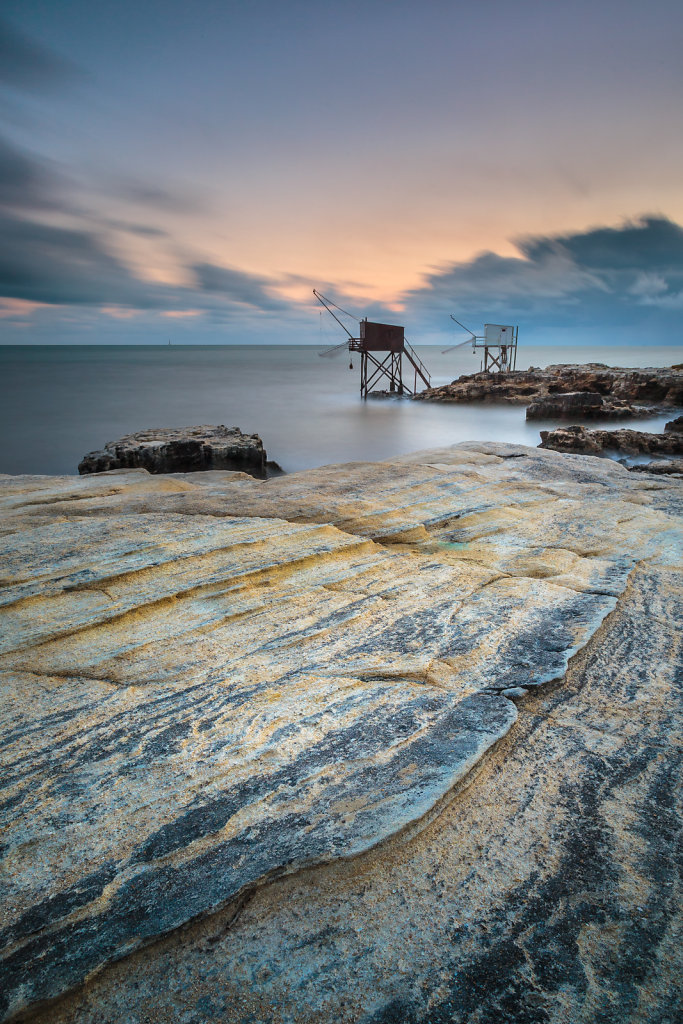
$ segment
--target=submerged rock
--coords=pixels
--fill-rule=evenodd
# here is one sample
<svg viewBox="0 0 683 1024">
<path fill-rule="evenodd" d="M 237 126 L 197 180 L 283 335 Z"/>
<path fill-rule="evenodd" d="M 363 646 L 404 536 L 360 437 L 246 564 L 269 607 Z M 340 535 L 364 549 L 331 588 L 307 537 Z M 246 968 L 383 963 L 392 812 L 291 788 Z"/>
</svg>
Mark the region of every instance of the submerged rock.
<svg viewBox="0 0 683 1024">
<path fill-rule="evenodd" d="M 266 478 L 269 466 L 274 472 L 281 471 L 277 464 L 267 462 L 267 455 L 260 436 L 243 434 L 237 427 L 205 426 L 149 429 L 125 436 L 116 441 L 108 442 L 102 450 L 87 453 L 77 468 L 80 474 L 96 473 L 120 469 L 143 468 L 152 473 L 180 473 L 213 470 L 225 470 L 246 472 L 258 478 Z"/>
<path fill-rule="evenodd" d="M 44 1024 L 86 1024 L 123 1018 L 236 1023 L 246 1020 L 373 1022 L 436 1020 L 576 1021 L 673 1019 L 680 977 L 680 901 L 674 887 L 678 827 L 676 737 L 681 718 L 676 627 L 682 615 L 680 483 L 631 475 L 614 462 L 502 444 L 468 443 L 376 463 L 329 467 L 264 481 L 221 471 L 152 476 L 140 469 L 107 476 L 0 478 L 3 626 L 0 648 L 4 887 L 0 993 L 3 1020 L 25 1013 Z"/>
</svg>

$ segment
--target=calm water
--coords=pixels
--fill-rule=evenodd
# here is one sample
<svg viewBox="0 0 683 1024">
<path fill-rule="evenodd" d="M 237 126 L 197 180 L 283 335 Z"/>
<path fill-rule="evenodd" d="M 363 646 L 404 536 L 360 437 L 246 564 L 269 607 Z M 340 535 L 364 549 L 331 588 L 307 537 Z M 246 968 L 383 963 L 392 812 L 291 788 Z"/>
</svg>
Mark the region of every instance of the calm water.
<svg viewBox="0 0 683 1024">
<path fill-rule="evenodd" d="M 502 440 L 537 445 L 542 424 L 526 425 L 524 406 L 445 405 L 396 400 L 360 402 L 358 362 L 348 370 L 348 353 L 335 360 L 321 359 L 310 346 L 166 346 L 124 347 L 0 346 L 0 473 L 75 473 L 83 454 L 125 434 L 151 427 L 222 423 L 261 435 L 269 455 L 289 471 L 335 462 L 378 459 L 401 453 L 466 440 Z M 665 365 L 683 361 L 682 347 L 590 349 L 525 346 L 518 354 L 519 368 L 559 362 L 600 361 L 614 366 Z M 469 349 L 442 355 L 440 349 L 424 346 L 418 350 L 438 385 L 480 368 Z M 626 423 L 650 430 L 661 430 L 668 416 Z"/>
</svg>

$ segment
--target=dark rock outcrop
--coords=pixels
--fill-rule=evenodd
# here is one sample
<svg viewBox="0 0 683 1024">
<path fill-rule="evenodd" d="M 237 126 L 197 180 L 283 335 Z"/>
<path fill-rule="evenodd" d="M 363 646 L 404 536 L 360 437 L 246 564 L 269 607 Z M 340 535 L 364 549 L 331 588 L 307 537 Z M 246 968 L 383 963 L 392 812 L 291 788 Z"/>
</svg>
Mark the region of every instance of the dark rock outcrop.
<svg viewBox="0 0 683 1024">
<path fill-rule="evenodd" d="M 683 371 L 672 367 L 632 368 L 609 367 L 598 363 L 582 364 L 553 364 L 542 370 L 535 368 L 504 373 L 483 372 L 461 376 L 450 384 L 425 390 L 415 397 L 420 400 L 451 402 L 501 402 L 526 404 L 569 393 L 588 393 L 608 397 L 608 403 L 594 414 L 608 418 L 614 415 L 639 415 L 638 411 L 614 412 L 628 404 L 647 405 L 651 408 L 683 406 Z"/>
<path fill-rule="evenodd" d="M 609 398 L 595 392 L 588 391 L 546 395 L 532 402 L 526 409 L 526 420 L 534 420 L 572 418 L 580 417 L 584 419 L 609 418 L 629 418 L 649 416 L 658 410 L 649 407 L 635 406 L 622 400 Z"/>
<path fill-rule="evenodd" d="M 268 470 L 279 471 L 277 463 L 267 463 L 267 455 L 260 436 L 244 434 L 236 427 L 202 425 L 182 428 L 158 428 L 141 431 L 107 443 L 103 450 L 87 453 L 78 466 L 79 474 L 97 473 L 118 469 L 143 468 L 152 473 L 181 473 L 211 470 L 241 471 L 262 479 L 269 475 Z"/>
<path fill-rule="evenodd" d="M 581 425 L 572 425 L 549 431 L 540 431 L 541 443 L 538 447 L 563 452 L 587 454 L 599 454 L 606 450 L 632 454 L 649 453 L 654 454 L 683 455 L 683 435 L 672 432 L 658 434 L 628 429 L 608 430 L 588 429 Z"/>
<path fill-rule="evenodd" d="M 679 416 L 672 420 L 666 423 L 664 428 L 665 432 L 670 433 L 683 433 L 683 416 Z"/>
<path fill-rule="evenodd" d="M 628 467 L 632 472 L 641 473 L 648 473 L 657 475 L 676 476 L 683 476 L 683 459 L 667 459 L 663 460 L 653 460 L 647 463 L 633 465 Z"/>
</svg>

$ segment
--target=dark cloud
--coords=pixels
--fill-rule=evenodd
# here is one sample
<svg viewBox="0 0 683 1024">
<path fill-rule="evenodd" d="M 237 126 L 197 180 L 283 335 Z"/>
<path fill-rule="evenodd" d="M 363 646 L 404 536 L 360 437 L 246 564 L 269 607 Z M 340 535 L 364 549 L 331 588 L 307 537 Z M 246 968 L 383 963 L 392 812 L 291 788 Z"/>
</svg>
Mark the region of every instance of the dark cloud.
<svg viewBox="0 0 683 1024">
<path fill-rule="evenodd" d="M 563 235 L 554 238 L 532 237 L 517 241 L 518 248 L 527 259 L 538 262 L 560 248 L 569 255 L 576 264 L 590 270 L 668 270 L 674 268 L 683 269 L 683 228 L 665 217 L 645 216 L 635 223 L 629 223 L 617 228 L 600 227 L 581 234 Z"/>
<path fill-rule="evenodd" d="M 136 279 L 121 262 L 108 252 L 102 240 L 93 231 L 59 228 L 6 214 L 0 216 L 0 296 L 54 304 L 119 304 L 147 308 L 170 305 L 170 297 L 163 296 L 160 291 Z"/>
<path fill-rule="evenodd" d="M 205 264 L 198 264 L 190 268 L 196 275 L 197 287 L 176 287 L 140 280 L 108 249 L 105 236 L 90 228 L 72 229 L 57 227 L 6 212 L 0 215 L 0 297 L 19 299 L 46 304 L 80 306 L 121 306 L 141 310 L 201 309 L 225 321 L 244 314 L 245 310 L 269 313 L 288 309 L 288 305 L 269 294 L 270 283 L 266 279 L 241 271 Z"/>
<path fill-rule="evenodd" d="M 220 294 L 233 302 L 244 304 L 263 311 L 275 311 L 287 308 L 287 304 L 273 296 L 270 292 L 272 285 L 267 279 L 238 270 L 207 263 L 199 263 L 192 266 L 198 285 L 203 291 Z"/>
<path fill-rule="evenodd" d="M 423 286 L 404 296 L 407 311 L 433 326 L 443 325 L 449 312 L 471 315 L 476 323 L 501 317 L 533 327 L 540 324 L 547 326 L 635 327 L 649 325 L 666 329 L 679 326 L 673 311 L 683 309 L 683 228 L 667 218 L 648 216 L 615 228 L 601 227 L 579 233 L 525 238 L 518 242 L 520 257 L 503 257 L 486 252 L 466 263 L 454 264 L 432 272 Z"/>
<path fill-rule="evenodd" d="M 163 304 L 161 297 L 133 276 L 125 266 L 108 251 L 105 241 L 64 197 L 61 191 L 64 182 L 54 171 L 51 164 L 21 150 L 0 138 L 0 273 L 0 296 L 54 304 L 81 304 L 104 303 L 132 304 L 148 307 Z M 79 219 L 84 227 L 68 228 L 41 223 L 47 211 Z"/>
<path fill-rule="evenodd" d="M 79 70 L 71 63 L 31 40 L 0 18 L 0 82 L 15 88 L 31 90 L 43 90 L 66 84 L 81 76 Z"/>
<path fill-rule="evenodd" d="M 0 137 L 0 206 L 18 209 L 40 209 L 54 206 L 56 202 L 56 192 L 59 182 L 58 177 L 35 157 L 15 147 Z"/>
</svg>

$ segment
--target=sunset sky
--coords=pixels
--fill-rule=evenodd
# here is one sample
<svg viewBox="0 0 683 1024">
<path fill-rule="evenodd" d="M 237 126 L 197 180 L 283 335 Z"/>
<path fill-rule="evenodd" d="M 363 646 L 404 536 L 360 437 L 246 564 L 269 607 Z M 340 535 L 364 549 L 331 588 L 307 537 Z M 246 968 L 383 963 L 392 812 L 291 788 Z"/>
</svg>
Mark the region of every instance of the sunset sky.
<svg viewBox="0 0 683 1024">
<path fill-rule="evenodd" d="M 683 10 L 679 0 L 539 2 L 312 2 L 131 0 L 4 0 L 0 13 L 0 338 L 1 342 L 317 342 L 319 325 L 310 290 L 316 287 L 362 314 L 406 323 L 414 340 L 434 341 L 449 333 L 449 311 L 477 325 L 502 318 L 544 342 L 578 328 L 590 338 L 683 344 L 683 54 Z"/>
</svg>

